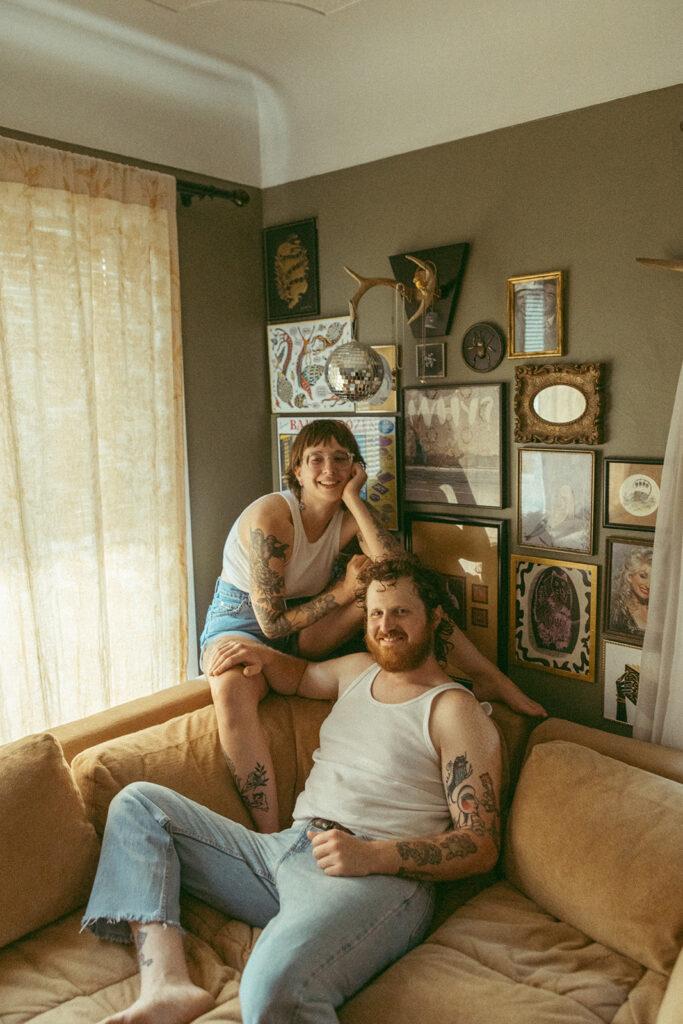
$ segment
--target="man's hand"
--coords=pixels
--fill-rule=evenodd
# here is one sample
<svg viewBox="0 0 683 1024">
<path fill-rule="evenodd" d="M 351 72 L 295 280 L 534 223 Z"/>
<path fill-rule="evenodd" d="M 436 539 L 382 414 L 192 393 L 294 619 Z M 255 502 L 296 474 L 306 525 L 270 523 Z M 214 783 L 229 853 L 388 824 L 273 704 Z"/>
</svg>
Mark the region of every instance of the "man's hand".
<svg viewBox="0 0 683 1024">
<path fill-rule="evenodd" d="M 218 638 L 210 647 L 204 658 L 204 670 L 207 675 L 216 676 L 233 668 L 242 667 L 243 676 L 252 676 L 262 672 L 269 648 L 259 644 L 251 644 L 232 638 Z"/>
<path fill-rule="evenodd" d="M 320 832 L 312 829 L 306 833 L 311 841 L 313 853 L 321 869 L 329 876 L 342 877 L 360 877 L 373 873 L 370 856 L 373 845 L 371 841 L 359 838 L 337 829 Z"/>
</svg>

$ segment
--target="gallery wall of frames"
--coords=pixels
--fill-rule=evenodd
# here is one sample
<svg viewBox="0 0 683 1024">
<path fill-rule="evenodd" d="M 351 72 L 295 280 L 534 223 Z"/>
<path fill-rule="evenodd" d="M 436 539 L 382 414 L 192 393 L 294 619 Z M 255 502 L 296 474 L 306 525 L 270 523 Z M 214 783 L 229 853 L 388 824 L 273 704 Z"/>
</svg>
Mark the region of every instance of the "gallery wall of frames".
<svg viewBox="0 0 683 1024">
<path fill-rule="evenodd" d="M 278 486 L 284 490 L 292 439 L 309 420 L 327 416 L 344 420 L 359 441 L 368 476 L 364 495 L 389 529 L 399 534 L 407 549 L 443 573 L 458 610 L 457 626 L 493 661 L 515 678 L 519 669 L 538 671 L 549 687 L 588 684 L 602 689 L 603 727 L 631 727 L 637 702 L 641 649 L 647 620 L 653 543 L 660 497 L 662 459 L 622 453 L 616 458 L 603 455 L 609 387 L 608 365 L 596 362 L 571 361 L 566 300 L 569 274 L 563 269 L 539 267 L 537 272 L 500 279 L 508 316 L 504 327 L 484 316 L 454 338 L 448 320 L 430 328 L 429 309 L 413 332 L 396 331 L 396 344 L 376 346 L 386 370 L 381 390 L 363 402 L 353 402 L 330 392 L 324 370 L 330 354 L 355 336 L 351 317 L 320 310 L 316 218 L 264 230 L 264 260 L 268 314 L 267 339 L 272 428 Z M 513 364 L 513 381 L 499 372 L 505 358 Z M 458 384 L 458 364 L 476 373 Z M 441 291 L 454 293 L 452 280 L 440 280 Z M 456 677 L 460 667 L 451 660 L 447 669 Z M 411 313 L 397 308 L 397 319 Z"/>
</svg>

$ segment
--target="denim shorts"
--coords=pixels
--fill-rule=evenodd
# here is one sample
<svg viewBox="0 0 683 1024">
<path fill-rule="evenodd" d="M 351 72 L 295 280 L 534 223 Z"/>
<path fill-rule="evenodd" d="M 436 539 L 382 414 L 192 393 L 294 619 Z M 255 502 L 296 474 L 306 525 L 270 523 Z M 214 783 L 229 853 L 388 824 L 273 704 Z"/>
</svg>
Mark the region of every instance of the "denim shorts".
<svg viewBox="0 0 683 1024">
<path fill-rule="evenodd" d="M 219 577 L 217 581 L 213 599 L 207 613 L 206 621 L 200 639 L 200 661 L 206 647 L 211 641 L 225 635 L 240 636 L 255 642 L 261 643 L 285 653 L 296 654 L 298 650 L 298 635 L 294 633 L 277 639 L 266 637 L 262 631 L 254 612 L 250 595 Z"/>
</svg>

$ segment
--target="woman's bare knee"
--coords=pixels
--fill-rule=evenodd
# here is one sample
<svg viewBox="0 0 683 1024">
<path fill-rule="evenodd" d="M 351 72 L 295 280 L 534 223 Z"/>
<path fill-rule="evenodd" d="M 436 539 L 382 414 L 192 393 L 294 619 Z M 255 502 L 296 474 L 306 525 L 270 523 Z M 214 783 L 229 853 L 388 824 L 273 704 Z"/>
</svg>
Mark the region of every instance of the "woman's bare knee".
<svg viewBox="0 0 683 1024">
<path fill-rule="evenodd" d="M 232 669 L 215 676 L 208 675 L 208 679 L 214 704 L 218 705 L 232 715 L 248 714 L 255 713 L 259 702 L 264 697 L 268 690 L 267 683 L 262 675 L 245 677 L 240 669 Z"/>
</svg>

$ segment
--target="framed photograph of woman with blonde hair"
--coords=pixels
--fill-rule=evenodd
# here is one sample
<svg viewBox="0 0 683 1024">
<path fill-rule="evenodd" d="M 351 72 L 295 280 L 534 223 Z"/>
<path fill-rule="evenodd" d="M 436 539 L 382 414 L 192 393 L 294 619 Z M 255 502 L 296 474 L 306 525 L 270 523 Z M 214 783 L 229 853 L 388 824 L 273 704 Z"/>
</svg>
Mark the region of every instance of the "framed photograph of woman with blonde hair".
<svg viewBox="0 0 683 1024">
<path fill-rule="evenodd" d="M 605 608 L 604 631 L 641 646 L 648 618 L 653 549 L 653 543 L 629 538 L 608 538 L 606 542 L 606 559 L 607 581 L 605 588 Z"/>
</svg>

